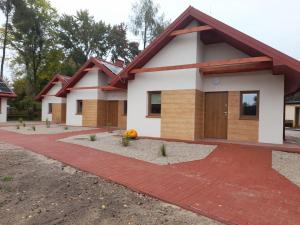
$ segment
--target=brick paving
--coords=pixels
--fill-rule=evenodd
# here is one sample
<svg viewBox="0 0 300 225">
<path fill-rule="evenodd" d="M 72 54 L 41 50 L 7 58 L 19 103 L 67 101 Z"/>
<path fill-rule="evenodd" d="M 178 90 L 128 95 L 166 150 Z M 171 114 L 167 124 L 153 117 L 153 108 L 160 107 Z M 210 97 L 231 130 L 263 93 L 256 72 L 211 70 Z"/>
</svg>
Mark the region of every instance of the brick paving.
<svg viewBox="0 0 300 225">
<path fill-rule="evenodd" d="M 268 147 L 223 143 L 219 143 L 217 149 L 205 159 L 196 161 L 165 166 L 161 166 L 114 154 L 85 147 L 57 141 L 58 139 L 70 136 L 105 131 L 102 129 L 95 130 L 74 132 L 52 135 L 24 135 L 0 130 L 0 140 L 24 147 L 24 148 L 57 160 L 82 170 L 123 185 L 134 190 L 173 204 L 227 224 L 252 225 L 295 225 L 300 224 L 300 188 L 272 169 L 272 152 Z"/>
</svg>

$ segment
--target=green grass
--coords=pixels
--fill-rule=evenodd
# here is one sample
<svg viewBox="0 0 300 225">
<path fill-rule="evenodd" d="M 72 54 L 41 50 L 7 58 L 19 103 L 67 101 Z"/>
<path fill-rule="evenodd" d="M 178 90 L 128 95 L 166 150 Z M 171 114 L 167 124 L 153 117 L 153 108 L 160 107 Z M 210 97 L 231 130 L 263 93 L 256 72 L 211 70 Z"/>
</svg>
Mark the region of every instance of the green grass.
<svg viewBox="0 0 300 225">
<path fill-rule="evenodd" d="M 13 180 L 13 177 L 11 176 L 6 176 L 2 178 L 2 181 L 7 182 L 9 182 Z"/>
</svg>

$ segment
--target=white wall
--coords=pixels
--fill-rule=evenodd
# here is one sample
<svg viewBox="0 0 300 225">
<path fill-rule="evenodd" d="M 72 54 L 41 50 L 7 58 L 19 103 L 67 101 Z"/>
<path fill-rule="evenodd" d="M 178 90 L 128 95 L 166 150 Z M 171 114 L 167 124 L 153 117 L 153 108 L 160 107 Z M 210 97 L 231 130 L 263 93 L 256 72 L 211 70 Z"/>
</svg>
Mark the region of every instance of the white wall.
<svg viewBox="0 0 300 225">
<path fill-rule="evenodd" d="M 285 119 L 288 120 L 293 120 L 294 122 L 295 118 L 295 113 L 296 107 L 300 107 L 300 105 L 286 105 L 285 108 L 286 112 L 285 113 Z"/>
<path fill-rule="evenodd" d="M 199 75 L 196 69 L 190 69 L 188 70 L 167 71 L 161 72 L 136 74 L 135 79 L 128 82 L 128 102 L 127 125 L 128 129 L 133 128 L 137 130 L 141 136 L 160 137 L 160 118 L 146 118 L 148 109 L 147 91 L 186 89 L 197 89 L 197 84 L 196 80 Z M 196 63 L 198 53 L 197 49 L 199 49 L 197 42 L 198 37 L 197 33 L 190 33 L 192 34 L 181 35 L 175 38 L 149 61 L 144 67 L 152 67 L 176 65 L 183 64 Z"/>
<path fill-rule="evenodd" d="M 7 98 L 0 98 L 1 104 L 0 120 L 0 122 L 6 122 L 7 120 Z"/>
<path fill-rule="evenodd" d="M 47 119 L 50 121 L 52 121 L 52 114 L 49 114 L 49 103 L 65 103 L 66 101 L 66 99 L 64 98 L 52 96 L 45 96 L 42 100 L 42 121 L 46 121 Z M 57 94 L 57 93 L 62 87 L 62 83 L 60 82 L 56 84 L 48 91 L 47 95 L 53 95 Z"/>
<path fill-rule="evenodd" d="M 260 91 L 259 108 L 259 142 L 264 143 L 272 143 L 281 144 L 283 141 L 283 120 L 284 110 L 283 106 L 284 98 L 284 76 L 278 75 L 274 76 L 271 71 L 261 71 L 257 72 L 234 74 L 228 74 L 225 76 L 208 76 L 204 78 L 204 92 L 225 91 L 241 91 L 258 90 Z"/>
<path fill-rule="evenodd" d="M 218 43 L 216 44 L 204 45 L 203 48 L 204 53 L 203 54 L 203 61 L 208 61 L 225 60 L 241 58 L 245 57 L 249 57 L 250 56 L 236 49 L 230 45 L 226 43 Z"/>
</svg>

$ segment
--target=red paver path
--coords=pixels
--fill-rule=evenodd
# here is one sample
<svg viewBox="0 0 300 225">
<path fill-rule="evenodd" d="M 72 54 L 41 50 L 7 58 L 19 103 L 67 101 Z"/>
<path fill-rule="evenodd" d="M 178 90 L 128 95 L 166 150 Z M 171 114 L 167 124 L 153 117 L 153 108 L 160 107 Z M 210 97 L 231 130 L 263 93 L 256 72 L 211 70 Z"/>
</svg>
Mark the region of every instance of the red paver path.
<svg viewBox="0 0 300 225">
<path fill-rule="evenodd" d="M 28 136 L 0 130 L 0 140 L 21 146 L 32 151 L 60 161 L 80 169 L 110 180 L 151 196 L 228 224 L 253 225 L 300 225 L 300 188 L 289 181 L 271 168 L 271 151 L 264 148 L 232 144 L 219 144 L 218 148 L 206 159 L 192 162 L 178 164 L 170 166 L 161 166 L 85 147 L 56 141 L 57 139 L 80 134 L 97 132 L 95 130 L 89 131 L 74 132 L 52 135 L 34 135 Z"/>
</svg>

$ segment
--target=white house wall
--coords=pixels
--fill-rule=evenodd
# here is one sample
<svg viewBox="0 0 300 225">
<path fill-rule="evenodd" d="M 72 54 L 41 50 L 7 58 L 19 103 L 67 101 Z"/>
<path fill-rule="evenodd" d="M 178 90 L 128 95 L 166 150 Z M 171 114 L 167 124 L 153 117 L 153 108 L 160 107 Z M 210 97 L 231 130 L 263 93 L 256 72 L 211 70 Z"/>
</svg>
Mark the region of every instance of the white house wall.
<svg viewBox="0 0 300 225">
<path fill-rule="evenodd" d="M 7 120 L 7 98 L 0 98 L 1 100 L 1 107 L 0 118 L 0 122 L 6 122 Z"/>
<path fill-rule="evenodd" d="M 52 121 L 52 114 L 49 114 L 49 103 L 65 103 L 66 101 L 66 99 L 64 98 L 52 96 L 45 96 L 42 100 L 42 121 L 46 121 L 47 119 L 50 121 Z M 62 87 L 62 83 L 60 82 L 56 84 L 48 91 L 47 95 L 53 95 L 57 94 L 57 93 Z"/>
<path fill-rule="evenodd" d="M 250 57 L 250 56 L 242 52 L 237 49 L 226 43 L 216 43 L 218 44 L 203 45 L 203 52 L 204 50 L 203 57 L 203 61 L 211 61 L 224 60 L 235 59 L 239 58 Z"/>
<path fill-rule="evenodd" d="M 284 93 L 284 76 L 278 75 L 274 76 L 271 71 L 259 71 L 261 72 L 256 72 L 235 74 L 223 76 L 209 76 L 204 78 L 204 92 L 231 91 L 245 91 L 258 90 L 260 91 L 259 108 L 259 142 L 264 143 L 274 143 L 281 144 L 283 140 L 283 119 L 284 111 L 283 113 Z"/>
<path fill-rule="evenodd" d="M 190 69 L 188 70 L 166 71 L 160 72 L 136 74 L 135 79 L 128 82 L 128 103 L 127 126 L 129 128 L 135 128 L 141 136 L 160 137 L 160 118 L 146 118 L 147 114 L 148 101 L 147 96 L 147 91 L 186 89 L 197 89 L 197 82 L 196 82 L 198 74 L 197 69 Z M 155 55 L 144 67 L 154 67 L 176 65 L 192 63 L 196 63 L 198 54 L 197 49 L 199 49 L 197 42 L 198 37 L 197 33 L 190 33 L 192 34 L 181 35 L 175 38 L 166 46 Z"/>
</svg>

